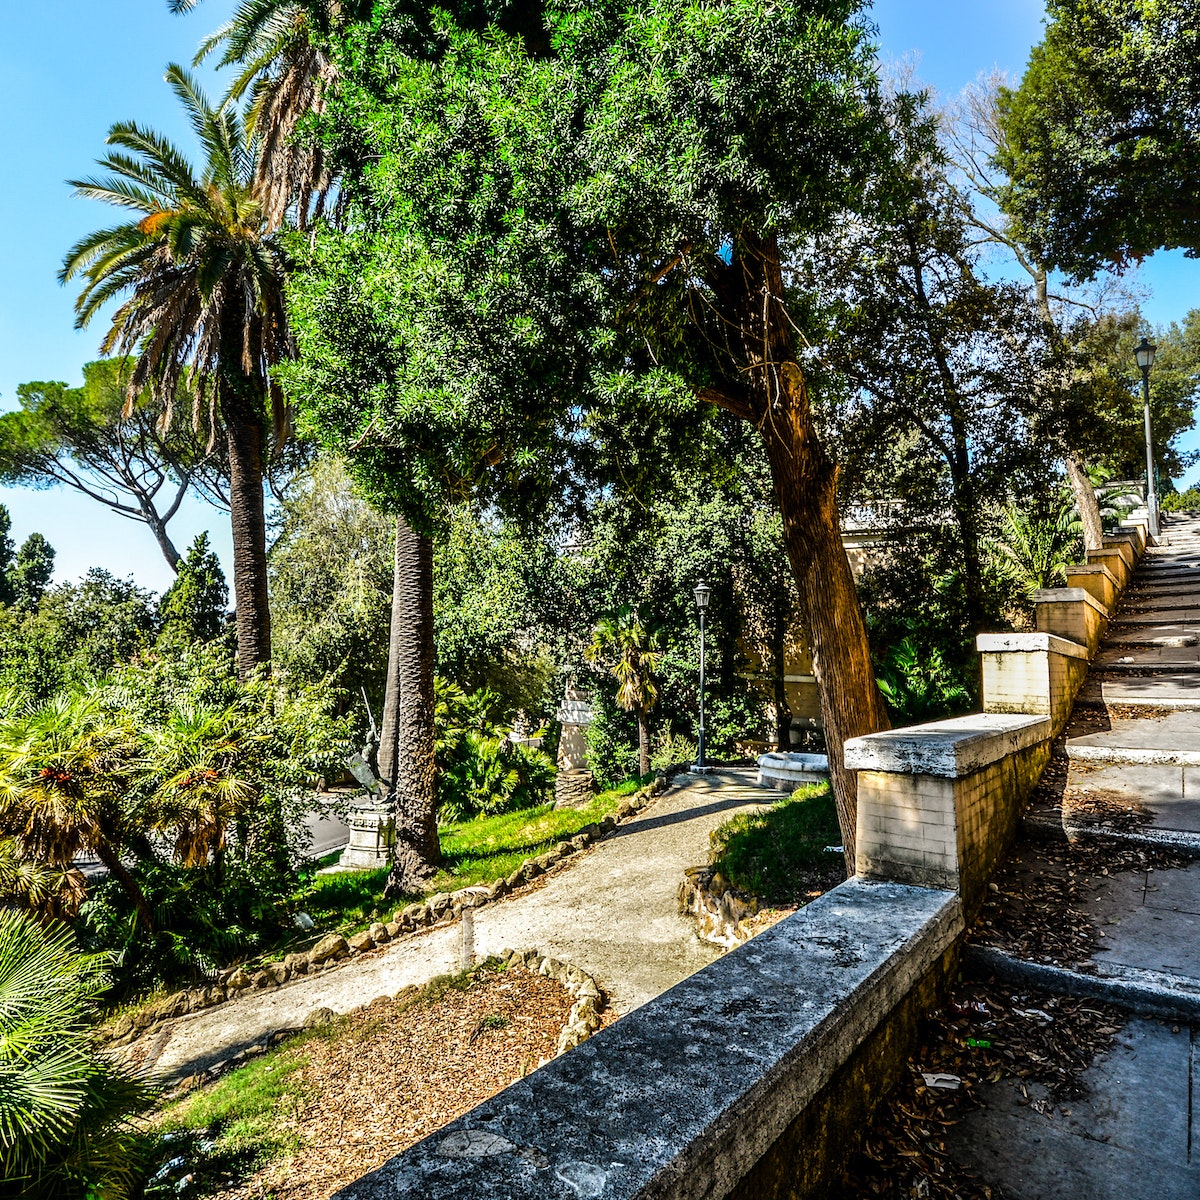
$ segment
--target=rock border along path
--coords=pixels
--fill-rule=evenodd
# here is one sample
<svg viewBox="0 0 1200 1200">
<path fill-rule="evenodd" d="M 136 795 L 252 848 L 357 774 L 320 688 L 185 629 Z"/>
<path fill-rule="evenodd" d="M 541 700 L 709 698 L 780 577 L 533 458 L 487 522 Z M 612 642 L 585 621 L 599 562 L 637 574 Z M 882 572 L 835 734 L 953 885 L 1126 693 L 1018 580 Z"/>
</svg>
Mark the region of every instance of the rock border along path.
<svg viewBox="0 0 1200 1200">
<path fill-rule="evenodd" d="M 721 955 L 720 948 L 700 942 L 693 923 L 678 911 L 677 891 L 683 870 L 708 858 L 710 832 L 730 816 L 760 807 L 776 797 L 753 784 L 753 769 L 721 770 L 710 776 L 681 776 L 653 805 L 614 830 L 608 837 L 542 876 L 533 887 L 473 911 L 476 957 L 488 957 L 512 946 L 536 946 L 541 954 L 574 964 L 597 980 L 615 1012 L 624 1015 Z M 258 990 L 235 1001 L 166 1021 L 131 1044 L 128 1054 L 167 1078 L 182 1078 L 264 1042 L 277 1030 L 299 1028 L 314 1010 L 325 1008 L 341 1013 L 457 969 L 461 959 L 461 924 L 457 922 L 404 936 L 379 949 L 360 954 L 336 970 L 295 977 L 277 988 Z"/>
</svg>

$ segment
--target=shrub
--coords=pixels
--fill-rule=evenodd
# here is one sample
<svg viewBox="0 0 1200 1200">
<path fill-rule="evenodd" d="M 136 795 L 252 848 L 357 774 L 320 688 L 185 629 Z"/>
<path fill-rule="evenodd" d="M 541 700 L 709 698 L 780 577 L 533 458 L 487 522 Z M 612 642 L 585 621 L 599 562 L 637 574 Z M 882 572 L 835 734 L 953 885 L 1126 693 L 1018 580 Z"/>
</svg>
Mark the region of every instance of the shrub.
<svg viewBox="0 0 1200 1200">
<path fill-rule="evenodd" d="M 120 1200 L 141 1194 L 149 1141 L 135 1117 L 153 1098 L 147 1083 L 98 1056 L 91 1041 L 88 1020 L 93 999 L 105 987 L 104 958 L 76 953 L 69 930 L 58 924 L 43 925 L 28 915 L 0 910 L 0 1169 L 8 1195 L 27 1200 Z"/>
</svg>

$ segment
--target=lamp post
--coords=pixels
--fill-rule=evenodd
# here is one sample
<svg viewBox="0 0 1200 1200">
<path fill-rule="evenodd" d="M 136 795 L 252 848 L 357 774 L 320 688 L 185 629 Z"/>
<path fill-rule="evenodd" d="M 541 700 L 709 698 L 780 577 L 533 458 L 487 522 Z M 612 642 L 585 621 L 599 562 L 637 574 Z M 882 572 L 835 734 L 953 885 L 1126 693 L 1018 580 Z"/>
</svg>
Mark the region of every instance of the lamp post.
<svg viewBox="0 0 1200 1200">
<path fill-rule="evenodd" d="M 689 769 L 694 773 L 708 773 L 712 770 L 706 765 L 705 754 L 704 697 L 705 693 L 705 619 L 711 593 L 711 589 L 702 580 L 694 589 L 693 593 L 699 617 L 700 631 L 699 694 L 698 761 Z"/>
<path fill-rule="evenodd" d="M 1156 346 L 1144 335 L 1135 349 L 1135 359 L 1141 372 L 1143 387 L 1145 436 L 1147 471 L 1147 504 L 1149 520 L 1150 535 L 1157 539 L 1159 535 L 1159 513 L 1154 478 L 1150 406 L 1149 373 L 1156 355 Z"/>
</svg>

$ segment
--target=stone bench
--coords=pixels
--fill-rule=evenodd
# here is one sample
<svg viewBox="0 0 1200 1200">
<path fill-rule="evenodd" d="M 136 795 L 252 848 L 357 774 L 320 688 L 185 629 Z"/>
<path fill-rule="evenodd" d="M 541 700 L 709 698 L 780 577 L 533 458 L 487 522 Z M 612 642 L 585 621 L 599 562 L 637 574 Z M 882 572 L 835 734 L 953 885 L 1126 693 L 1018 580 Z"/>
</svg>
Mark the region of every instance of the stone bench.
<svg viewBox="0 0 1200 1200">
<path fill-rule="evenodd" d="M 858 811 L 856 873 L 862 877 L 894 879 L 920 886 L 960 891 L 969 918 L 981 902 L 988 879 L 1012 839 L 1023 806 L 1049 758 L 1052 723 L 1050 716 L 979 712 L 965 717 L 904 728 L 846 740 L 845 766 L 858 772 Z"/>
<path fill-rule="evenodd" d="M 983 707 L 985 712 L 1049 715 L 1053 734 L 1060 732 L 1069 718 L 1074 699 L 1087 674 L 1089 654 L 1086 646 L 1046 632 L 978 635 L 977 646 L 982 658 Z M 1085 613 L 1094 611 L 1084 605 Z"/>
</svg>

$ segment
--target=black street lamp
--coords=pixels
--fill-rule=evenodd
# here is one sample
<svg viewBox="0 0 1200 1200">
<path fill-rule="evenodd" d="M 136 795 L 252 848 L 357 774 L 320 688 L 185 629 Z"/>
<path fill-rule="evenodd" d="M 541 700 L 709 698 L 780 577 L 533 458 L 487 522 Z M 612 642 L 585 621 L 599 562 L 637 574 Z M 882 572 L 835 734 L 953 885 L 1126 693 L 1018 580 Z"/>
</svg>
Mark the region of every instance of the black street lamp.
<svg viewBox="0 0 1200 1200">
<path fill-rule="evenodd" d="M 1159 514 L 1154 475 L 1151 429 L 1149 373 L 1155 359 L 1157 347 L 1144 335 L 1135 349 L 1135 358 L 1142 375 L 1147 473 L 1147 503 L 1150 531 L 1150 535 L 1156 539 L 1159 535 Z"/>
<path fill-rule="evenodd" d="M 705 752 L 704 698 L 705 692 L 705 619 L 711 593 L 711 589 L 701 581 L 694 589 L 695 602 L 699 616 L 700 632 L 699 695 L 698 753 L 696 762 L 690 770 L 694 773 L 709 773 L 711 769 L 706 765 Z"/>
</svg>

